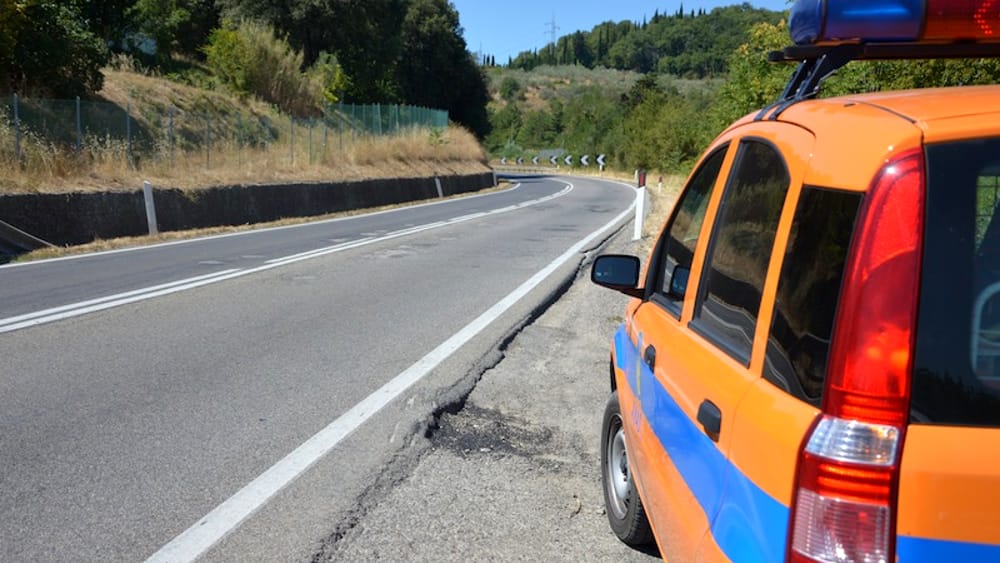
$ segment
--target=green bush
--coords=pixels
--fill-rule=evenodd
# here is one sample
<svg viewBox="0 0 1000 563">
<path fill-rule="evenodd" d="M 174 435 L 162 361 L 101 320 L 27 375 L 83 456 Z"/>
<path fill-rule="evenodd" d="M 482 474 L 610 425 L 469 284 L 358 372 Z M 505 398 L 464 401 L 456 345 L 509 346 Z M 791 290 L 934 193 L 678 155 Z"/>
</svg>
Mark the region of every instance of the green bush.
<svg viewBox="0 0 1000 563">
<path fill-rule="evenodd" d="M 514 77 L 505 77 L 501 83 L 499 89 L 500 96 L 505 100 L 509 102 L 519 98 L 523 98 L 521 91 L 521 85 Z"/>
<path fill-rule="evenodd" d="M 213 31 L 204 49 L 209 67 L 230 87 L 239 93 L 255 96 L 278 107 L 283 111 L 301 116 L 318 114 L 322 105 L 324 85 L 319 75 L 313 72 L 302 72 L 303 55 L 292 48 L 285 39 L 277 37 L 272 27 L 252 22 L 242 22 L 236 28 L 224 27 Z"/>
</svg>

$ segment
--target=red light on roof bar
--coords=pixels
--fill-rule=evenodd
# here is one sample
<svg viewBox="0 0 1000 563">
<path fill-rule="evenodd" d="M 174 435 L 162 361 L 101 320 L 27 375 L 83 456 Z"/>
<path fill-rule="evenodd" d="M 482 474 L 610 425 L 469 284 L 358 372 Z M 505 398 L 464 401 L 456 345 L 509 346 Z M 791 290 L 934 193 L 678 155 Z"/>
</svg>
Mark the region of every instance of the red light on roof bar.
<svg viewBox="0 0 1000 563">
<path fill-rule="evenodd" d="M 922 39 L 931 41 L 978 40 L 1000 40 L 1000 0 L 927 0 L 927 14 Z"/>
</svg>

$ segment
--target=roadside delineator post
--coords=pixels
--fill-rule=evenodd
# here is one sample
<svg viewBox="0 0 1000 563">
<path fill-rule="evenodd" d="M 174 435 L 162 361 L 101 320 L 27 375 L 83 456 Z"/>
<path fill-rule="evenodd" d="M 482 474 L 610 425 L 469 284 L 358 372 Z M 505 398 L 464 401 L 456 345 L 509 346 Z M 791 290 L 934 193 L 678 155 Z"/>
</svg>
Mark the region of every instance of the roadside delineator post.
<svg viewBox="0 0 1000 563">
<path fill-rule="evenodd" d="M 644 207 L 646 191 L 646 170 L 636 170 L 637 191 L 636 198 L 636 213 L 634 223 L 634 229 L 633 242 L 638 240 L 642 237 L 642 232 L 644 213 Z"/>
<path fill-rule="evenodd" d="M 152 184 L 148 181 L 143 181 L 143 193 L 147 218 L 148 229 L 150 235 L 158 235 L 158 230 L 155 206 L 153 198 Z"/>
<path fill-rule="evenodd" d="M 435 183 L 439 199 L 444 197 L 441 181 L 439 177 L 435 177 Z"/>
</svg>

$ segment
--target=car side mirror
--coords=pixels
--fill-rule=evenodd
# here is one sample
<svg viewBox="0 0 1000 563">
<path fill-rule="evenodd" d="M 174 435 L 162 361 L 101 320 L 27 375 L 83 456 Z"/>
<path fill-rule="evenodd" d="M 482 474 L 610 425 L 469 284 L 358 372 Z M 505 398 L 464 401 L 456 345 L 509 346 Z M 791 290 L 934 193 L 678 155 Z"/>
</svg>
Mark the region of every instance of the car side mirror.
<svg viewBox="0 0 1000 563">
<path fill-rule="evenodd" d="M 615 290 L 630 296 L 642 299 L 645 295 L 644 289 L 638 287 L 640 271 L 640 261 L 637 257 L 624 255 L 605 255 L 597 257 L 591 268 L 591 281 L 595 284 Z"/>
<path fill-rule="evenodd" d="M 690 273 L 690 268 L 680 266 L 676 266 L 671 276 L 669 291 L 669 296 L 676 299 L 681 300 L 685 297 Z"/>
</svg>

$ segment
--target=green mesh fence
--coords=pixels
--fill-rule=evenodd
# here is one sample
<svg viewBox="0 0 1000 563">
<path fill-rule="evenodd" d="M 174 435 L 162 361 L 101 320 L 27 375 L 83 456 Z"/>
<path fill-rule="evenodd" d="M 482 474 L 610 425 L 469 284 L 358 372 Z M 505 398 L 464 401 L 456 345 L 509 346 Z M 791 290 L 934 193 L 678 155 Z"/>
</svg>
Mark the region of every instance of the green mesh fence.
<svg viewBox="0 0 1000 563">
<path fill-rule="evenodd" d="M 117 154 L 131 165 L 138 165 L 146 159 L 171 160 L 179 152 L 204 154 L 206 166 L 211 166 L 213 152 L 249 149 L 287 150 L 289 159 L 294 162 L 312 162 L 344 146 L 345 139 L 353 140 L 363 136 L 390 136 L 415 128 L 447 128 L 449 112 L 405 105 L 367 105 L 333 104 L 324 108 L 322 117 L 309 119 L 269 116 L 248 112 L 211 113 L 184 111 L 177 108 L 130 102 L 125 107 L 93 101 L 37 99 L 13 96 L 0 98 L 0 161 L 23 160 L 26 154 L 41 150 L 67 152 Z"/>
</svg>

